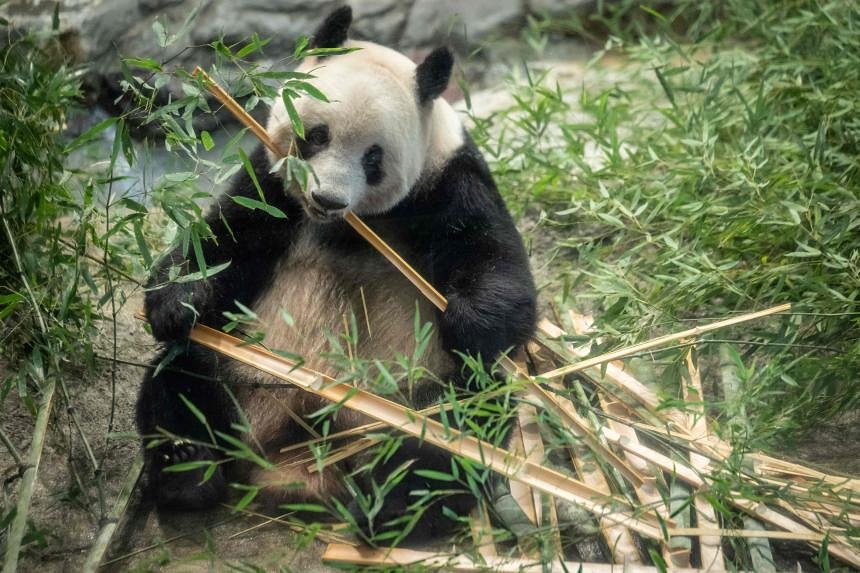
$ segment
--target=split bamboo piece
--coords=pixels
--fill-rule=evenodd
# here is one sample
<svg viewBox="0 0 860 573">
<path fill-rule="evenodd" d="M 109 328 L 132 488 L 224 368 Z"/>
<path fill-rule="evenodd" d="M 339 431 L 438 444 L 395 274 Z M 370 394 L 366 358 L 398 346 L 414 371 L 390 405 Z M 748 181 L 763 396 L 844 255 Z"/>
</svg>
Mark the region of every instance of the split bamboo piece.
<svg viewBox="0 0 860 573">
<path fill-rule="evenodd" d="M 620 563 L 640 564 L 641 560 L 638 549 L 631 532 L 628 528 L 598 518 L 598 524 L 612 556 L 613 562 Z M 592 487 L 607 494 L 611 493 L 610 485 L 599 464 L 585 462 L 588 452 L 588 448 L 581 444 L 568 444 L 568 450 L 571 461 L 580 479 Z M 534 340 L 530 345 L 530 354 L 534 357 L 539 357 L 553 352 Z M 538 367 L 550 362 L 547 358 L 537 363 Z M 630 467 L 641 474 L 641 469 L 630 463 Z M 541 324 L 550 323 L 544 319 Z M 563 399 L 561 404 L 568 404 Z M 598 452 L 592 452 L 592 457 Z"/>
<path fill-rule="evenodd" d="M 708 430 L 703 401 L 704 396 L 699 367 L 693 362 L 692 348 L 685 358 L 690 378 L 690 386 L 697 395 L 691 396 L 687 385 L 682 383 L 682 395 L 689 409 L 693 411 L 688 428 L 694 435 L 707 436 Z M 701 562 L 704 567 L 714 572 L 725 571 L 725 560 L 720 537 L 707 535 L 700 538 L 700 552 Z M 699 526 L 705 528 L 718 528 L 718 523 L 713 506 L 700 495 L 696 495 L 694 502 Z M 692 452 L 688 455 L 693 468 L 702 473 L 708 471 L 709 463 L 708 459 L 698 453 Z"/>
<path fill-rule="evenodd" d="M 354 213 L 349 210 L 344 217 L 347 223 L 354 229 L 406 277 L 426 297 L 438 308 L 444 311 L 447 306 L 447 300 L 394 250 L 386 243 Z M 200 77 L 208 90 L 268 148 L 273 153 L 279 157 L 286 157 L 290 154 L 290 150 L 284 150 L 271 139 L 265 129 L 249 114 L 219 85 L 200 67 L 196 67 L 192 75 Z"/>
<path fill-rule="evenodd" d="M 629 529 L 599 518 L 599 524 L 615 563 L 641 563 L 638 549 Z M 571 454 L 571 459 L 579 477 L 587 484 L 597 490 L 609 494 L 611 490 L 606 478 L 595 461 L 589 462 L 584 458 L 588 455 L 584 447 L 572 447 Z M 594 457 L 597 452 L 591 452 Z"/>
<path fill-rule="evenodd" d="M 543 444 L 535 434 L 535 408 L 524 403 L 518 406 L 518 422 L 514 433 L 515 451 L 533 463 L 541 464 L 543 455 Z M 542 520 L 540 494 L 534 490 L 518 482 L 512 482 L 511 487 L 511 495 L 526 515 L 531 523 L 537 527 L 541 526 Z"/>
<path fill-rule="evenodd" d="M 485 559 L 493 560 L 499 556 L 493 539 L 492 528 L 487 509 L 485 500 L 480 500 L 471 515 L 470 525 L 473 543 L 480 555 Z"/>
<path fill-rule="evenodd" d="M 490 570 L 499 573 L 558 573 L 576 571 L 583 573 L 619 573 L 622 569 L 624 573 L 658 573 L 659 568 L 628 563 L 622 566 L 605 563 L 590 563 L 555 560 L 546 563 L 525 559 L 503 558 L 485 558 L 485 563 L 478 562 L 465 555 L 441 555 L 437 553 L 402 548 L 384 549 L 376 549 L 336 544 L 330 544 L 323 555 L 323 561 L 371 566 L 422 566 L 432 569 L 443 569 L 447 571 L 466 573 Z M 704 569 L 684 568 L 672 568 L 673 573 L 705 573 Z"/>
<path fill-rule="evenodd" d="M 300 367 L 256 345 L 248 345 L 239 339 L 199 324 L 190 333 L 191 340 L 336 403 L 359 411 L 396 429 L 483 465 L 511 479 L 517 480 L 546 493 L 579 505 L 610 520 L 630 527 L 646 537 L 658 539 L 662 536 L 659 527 L 644 517 L 638 517 L 630 513 L 630 507 L 622 500 L 606 496 L 578 481 L 470 436 L 466 436 L 411 409 L 345 384 L 327 382 L 319 374 Z"/>
</svg>

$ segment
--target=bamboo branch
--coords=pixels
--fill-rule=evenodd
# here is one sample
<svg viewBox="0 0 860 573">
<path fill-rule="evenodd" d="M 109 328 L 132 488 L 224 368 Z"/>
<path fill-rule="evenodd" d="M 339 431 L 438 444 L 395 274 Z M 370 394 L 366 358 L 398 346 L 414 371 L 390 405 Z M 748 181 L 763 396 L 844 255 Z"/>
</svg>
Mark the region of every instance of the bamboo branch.
<svg viewBox="0 0 860 573">
<path fill-rule="evenodd" d="M 23 471 L 24 463 L 17 449 L 5 433 L 1 427 L 0 429 L 0 442 L 2 442 L 18 467 L 19 471 Z"/>
<path fill-rule="evenodd" d="M 14 519 L 9 530 L 6 542 L 6 552 L 4 560 L 3 573 L 13 573 L 17 568 L 18 560 L 39 467 L 46 436 L 56 385 L 53 381 L 49 381 L 43 392 L 43 401 L 37 415 L 27 459 L 27 464 L 23 467 L 22 480 Z M 48 332 L 46 323 L 28 279 L 17 247 L 15 239 L 5 215 L 5 207 L 0 203 L 0 215 L 15 261 L 17 269 L 30 298 L 42 335 L 47 336 Z"/>
<path fill-rule="evenodd" d="M 95 573 L 101 565 L 102 560 L 110 546 L 111 541 L 120 521 L 124 515 L 141 474 L 143 466 L 143 455 L 138 455 L 134 461 L 121 488 L 112 511 L 105 519 L 88 553 L 82 570 L 87 573 Z"/>
</svg>

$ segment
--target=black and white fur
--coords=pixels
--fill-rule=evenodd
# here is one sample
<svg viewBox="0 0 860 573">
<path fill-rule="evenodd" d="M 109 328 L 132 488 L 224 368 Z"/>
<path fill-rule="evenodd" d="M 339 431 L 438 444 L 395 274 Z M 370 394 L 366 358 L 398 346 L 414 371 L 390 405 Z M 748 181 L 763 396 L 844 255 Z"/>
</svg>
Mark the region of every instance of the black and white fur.
<svg viewBox="0 0 860 573">
<path fill-rule="evenodd" d="M 373 43 L 346 41 L 352 13 L 348 7 L 334 11 L 313 37 L 316 47 L 360 47 L 360 51 L 306 61 L 299 70 L 314 72 L 314 84 L 332 100 L 328 104 L 305 96 L 295 103 L 307 131 L 303 140 L 294 135 L 283 103 L 273 106 L 267 130 L 285 149 L 295 143 L 315 173 L 306 195 L 285 188 L 281 173 L 269 173 L 275 160 L 260 146 L 251 159 L 266 201 L 288 215 L 285 220 L 239 206 L 229 196 L 259 197 L 248 174 L 239 174 L 230 191 L 211 206 L 206 219 L 215 237 L 202 246 L 208 266 L 231 261 L 229 268 L 207 279 L 190 283 L 167 282 L 170 266 L 180 266 L 185 273 L 197 271 L 194 257 L 187 258 L 179 247 L 167 255 L 152 279 L 146 298 L 146 313 L 156 339 L 184 348 L 166 369 L 144 380 L 137 407 L 138 430 L 145 438 L 164 430 L 189 438 L 146 449 L 148 481 L 160 507 L 178 509 L 211 507 L 227 496 L 227 481 L 248 480 L 263 487 L 261 499 L 272 504 L 326 499 L 333 495 L 350 504 L 337 472 L 349 473 L 357 462 L 348 460 L 323 473 L 307 473 L 307 463 L 289 464 L 308 452 L 279 453 L 282 448 L 310 437 L 288 412 L 305 417 L 326 404 L 300 389 L 261 387 L 275 379 L 186 341 L 197 311 L 199 323 L 219 327 L 236 300 L 254 309 L 270 347 L 302 355 L 310 368 L 337 374 L 322 356 L 328 349 L 324 333 L 343 333 L 345 317 L 354 312 L 359 331 L 355 352 L 361 358 L 389 359 L 414 352 L 413 320 L 416 309 L 436 326 L 422 363 L 443 380 L 462 385 L 460 352 L 479 356 L 487 363 L 527 340 L 535 327 L 536 295 L 522 242 L 483 160 L 448 104 L 439 97 L 448 84 L 454 59 L 446 48 L 435 50 L 418 67 L 400 53 Z M 226 464 L 201 485 L 202 471 L 163 473 L 163 467 L 183 461 L 219 458 L 216 451 L 189 442 L 209 442 L 208 432 L 179 397 L 184 396 L 203 412 L 214 429 L 233 434 L 237 413 L 232 392 L 252 426 L 252 435 L 237 436 L 278 466 L 276 471 Z M 413 499 L 408 492 L 449 486 L 413 474 L 416 468 L 450 471 L 450 457 L 436 448 L 407 439 L 396 455 L 358 486 L 366 488 L 406 460 L 415 459 L 408 476 L 390 493 L 376 524 L 403 514 Z M 348 209 L 358 214 L 449 300 L 446 312 L 439 312 L 341 218 Z M 430 536 L 451 526 L 440 512 L 443 504 L 462 515 L 475 502 L 472 494 L 462 494 L 433 505 L 417 529 Z M 445 386 L 426 380 L 416 388 L 408 405 L 420 409 L 439 401 Z M 358 414 L 343 408 L 331 420 L 331 433 L 367 422 Z M 292 327 L 281 318 L 284 309 L 295 319 Z M 284 487 L 300 481 L 304 487 Z"/>
</svg>

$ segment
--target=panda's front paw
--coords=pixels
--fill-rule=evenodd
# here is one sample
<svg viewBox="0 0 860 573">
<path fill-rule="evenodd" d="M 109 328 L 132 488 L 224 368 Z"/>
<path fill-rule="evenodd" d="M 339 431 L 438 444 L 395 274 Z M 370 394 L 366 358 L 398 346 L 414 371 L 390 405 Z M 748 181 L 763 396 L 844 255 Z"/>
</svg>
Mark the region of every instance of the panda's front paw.
<svg viewBox="0 0 860 573">
<path fill-rule="evenodd" d="M 161 342 L 173 342 L 186 340 L 195 323 L 196 317 L 195 313 L 189 305 L 182 304 L 177 297 L 164 294 L 156 295 L 157 291 L 151 291 L 146 298 L 146 314 L 154 337 Z"/>
<path fill-rule="evenodd" d="M 190 462 L 205 461 L 216 462 L 217 456 L 209 447 L 185 442 L 172 442 L 155 454 L 159 456 L 157 465 L 159 470 L 155 478 L 155 494 L 156 504 L 163 509 L 173 510 L 210 508 L 226 497 L 228 489 L 226 479 L 221 465 L 216 465 L 214 472 L 204 480 L 209 464 L 202 464 L 198 467 L 180 471 L 172 471 L 171 467 Z"/>
</svg>

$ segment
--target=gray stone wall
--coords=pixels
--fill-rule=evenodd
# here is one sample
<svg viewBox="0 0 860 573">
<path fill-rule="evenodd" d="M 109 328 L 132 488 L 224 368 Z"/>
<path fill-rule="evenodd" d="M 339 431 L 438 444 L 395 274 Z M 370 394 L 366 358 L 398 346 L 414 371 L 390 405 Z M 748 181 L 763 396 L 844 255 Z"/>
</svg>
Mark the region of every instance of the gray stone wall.
<svg viewBox="0 0 860 573">
<path fill-rule="evenodd" d="M 206 44 L 223 35 L 228 42 L 239 42 L 254 33 L 273 39 L 266 49 L 268 57 L 277 58 L 279 53 L 289 53 L 298 36 L 308 35 L 330 10 L 344 3 L 340 0 L 65 0 L 60 2 L 60 27 L 74 41 L 83 61 L 92 62 L 95 69 L 107 73 L 117 69 L 118 55 L 162 58 L 174 55 L 186 46 Z M 420 48 L 444 42 L 459 46 L 491 37 L 514 34 L 525 24 L 527 14 L 545 12 L 558 14 L 587 3 L 591 0 L 351 0 L 355 15 L 353 36 L 395 46 L 401 49 Z M 49 27 L 55 3 L 47 0 L 11 0 L 0 7 L 0 13 L 16 27 Z M 186 18 L 195 8 L 199 9 L 194 25 L 165 52 L 158 46 L 151 24 L 158 18 L 172 34 L 179 29 Z M 193 48 L 184 51 L 172 61 L 178 64 L 198 63 L 206 50 Z"/>
</svg>

